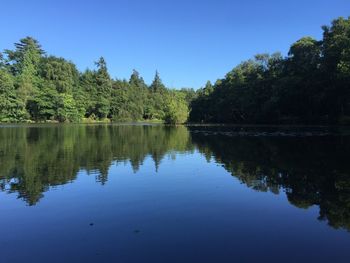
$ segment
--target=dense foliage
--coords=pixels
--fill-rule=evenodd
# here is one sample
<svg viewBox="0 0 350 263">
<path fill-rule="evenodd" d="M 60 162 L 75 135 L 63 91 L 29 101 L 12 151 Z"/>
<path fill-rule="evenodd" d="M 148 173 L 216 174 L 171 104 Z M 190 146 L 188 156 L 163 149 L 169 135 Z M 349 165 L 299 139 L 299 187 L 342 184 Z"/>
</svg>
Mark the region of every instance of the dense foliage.
<svg viewBox="0 0 350 263">
<path fill-rule="evenodd" d="M 350 123 L 350 19 L 338 18 L 332 22 L 331 26 L 323 26 L 323 39 L 318 41 L 310 37 L 305 37 L 292 44 L 287 57 L 283 57 L 278 53 L 270 55 L 266 54 L 256 55 L 254 59 L 243 62 L 226 75 L 224 79 L 220 79 L 212 86 L 210 82 L 203 88 L 197 91 L 197 98 L 192 102 L 190 118 L 192 122 L 249 123 Z"/>
<path fill-rule="evenodd" d="M 153 120 L 164 121 L 168 123 L 184 123 L 187 119 L 189 112 L 189 96 L 195 92 L 190 90 L 171 90 L 166 88 L 162 82 L 157 71 L 154 80 L 150 86 L 146 85 L 139 73 L 134 70 L 129 81 L 125 80 L 112 79 L 108 72 L 106 61 L 101 57 L 96 63 L 96 70 L 87 70 L 81 74 L 73 63 L 62 58 L 46 55 L 38 41 L 30 37 L 26 37 L 15 44 L 15 50 L 5 50 L 0 56 L 0 122 L 43 121 L 75 122 L 86 121 L 102 121 L 109 120 L 118 121 Z"/>
<path fill-rule="evenodd" d="M 185 123 L 188 118 L 191 122 L 218 123 L 326 123 L 341 124 L 350 123 L 350 19 L 338 18 L 329 26 L 323 26 L 323 39 L 318 41 L 310 37 L 304 37 L 292 44 L 287 57 L 278 54 L 260 54 L 249 60 L 242 63 L 213 85 L 209 82 L 202 88 L 195 92 L 191 89 L 173 90 L 167 89 L 162 82 L 157 71 L 151 85 L 147 85 L 135 69 L 129 80 L 111 79 L 106 62 L 102 56 L 96 63 L 96 69 L 79 72 L 73 63 L 62 58 L 46 55 L 37 40 L 30 37 L 25 38 L 16 43 L 14 50 L 5 50 L 0 56 L 0 122 L 41 121 L 77 122 L 84 120 L 93 121 L 106 121 L 160 120 L 169 123 Z"/>
</svg>

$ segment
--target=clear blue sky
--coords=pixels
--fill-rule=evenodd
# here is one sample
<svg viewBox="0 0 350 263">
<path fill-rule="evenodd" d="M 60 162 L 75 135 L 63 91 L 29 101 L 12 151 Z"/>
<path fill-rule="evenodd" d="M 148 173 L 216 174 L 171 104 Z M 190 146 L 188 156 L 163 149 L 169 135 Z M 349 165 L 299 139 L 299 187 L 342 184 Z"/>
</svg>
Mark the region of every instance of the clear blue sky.
<svg viewBox="0 0 350 263">
<path fill-rule="evenodd" d="M 94 62 L 101 56 L 105 56 L 112 77 L 129 78 L 133 68 L 137 69 L 149 84 L 157 68 L 165 84 L 171 87 L 200 87 L 208 80 L 214 81 L 222 77 L 238 63 L 258 53 L 280 51 L 285 55 L 291 43 L 304 36 L 310 36 L 320 39 L 322 35 L 321 25 L 328 24 L 333 18 L 350 15 L 350 0 L 295 0 L 291 1 L 275 0 L 212 0 L 208 1 L 186 0 L 117 0 L 113 1 L 65 0 L 54 1 L 40 0 L 1 0 L 0 31 L 0 50 L 13 47 L 13 43 L 28 35 L 38 39 L 48 54 L 61 56 L 75 62 L 80 70 L 94 67 Z"/>
</svg>

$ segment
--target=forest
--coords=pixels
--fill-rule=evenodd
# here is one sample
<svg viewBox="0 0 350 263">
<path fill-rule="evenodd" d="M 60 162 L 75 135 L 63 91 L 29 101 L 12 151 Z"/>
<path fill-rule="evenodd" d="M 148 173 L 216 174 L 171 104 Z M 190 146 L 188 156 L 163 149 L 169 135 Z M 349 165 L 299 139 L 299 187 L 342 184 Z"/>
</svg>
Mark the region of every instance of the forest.
<svg viewBox="0 0 350 263">
<path fill-rule="evenodd" d="M 227 123 L 250 124 L 350 124 L 350 18 L 339 18 L 332 21 L 331 25 L 322 27 L 323 33 L 322 41 L 309 37 L 304 37 L 292 44 L 286 57 L 279 53 L 269 54 L 258 54 L 254 58 L 243 62 L 213 84 L 208 81 L 204 87 L 199 89 L 170 89 L 165 87 L 157 71 L 152 83 L 148 86 L 138 72 L 134 69 L 129 80 L 113 79 L 108 71 L 106 60 L 101 56 L 96 63 L 96 68 L 80 72 L 74 63 L 63 58 L 46 54 L 37 40 L 31 37 L 22 38 L 12 50 L 5 49 L 0 55 L 0 122 L 60 122 L 159 121 L 172 124 L 183 123 Z"/>
<path fill-rule="evenodd" d="M 310 37 L 303 37 L 291 45 L 287 57 L 283 57 L 280 53 L 268 54 L 258 54 L 252 59 L 243 62 L 233 69 L 222 79 L 217 80 L 213 86 L 209 81 L 203 89 L 197 90 L 197 98 L 191 102 L 190 120 L 194 122 L 217 123 L 274 124 L 350 124 L 350 18 L 338 18 L 332 22 L 330 26 L 323 26 L 323 40 L 316 40 Z"/>
<path fill-rule="evenodd" d="M 135 69 L 128 80 L 111 79 L 105 59 L 101 56 L 95 64 L 97 69 L 79 72 L 75 64 L 60 57 L 48 56 L 37 40 L 31 37 L 26 37 L 15 44 L 15 50 L 5 50 L 0 56 L 0 122 L 44 122 L 51 121 L 55 122 L 134 121 L 144 120 L 157 121 L 163 121 L 167 123 L 183 123 L 187 120 L 189 112 L 188 94 L 194 91 L 184 89 L 179 91 L 168 89 L 163 84 L 157 71 L 153 81 L 149 87 Z"/>
</svg>

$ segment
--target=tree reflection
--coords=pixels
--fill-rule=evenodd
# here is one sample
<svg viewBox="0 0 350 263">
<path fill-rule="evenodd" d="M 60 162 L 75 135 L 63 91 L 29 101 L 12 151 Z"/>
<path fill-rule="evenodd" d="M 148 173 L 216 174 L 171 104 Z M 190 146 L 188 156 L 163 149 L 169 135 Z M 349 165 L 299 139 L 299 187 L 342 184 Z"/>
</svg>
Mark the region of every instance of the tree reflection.
<svg viewBox="0 0 350 263">
<path fill-rule="evenodd" d="M 316 204 L 320 209 L 319 220 L 326 220 L 331 227 L 350 229 L 350 165 L 349 161 L 350 151 L 350 138 L 338 136 L 306 137 L 250 137 L 230 136 L 217 134 L 193 132 L 192 139 L 201 153 L 206 154 L 211 153 L 216 161 L 224 165 L 225 169 L 249 187 L 258 191 L 268 191 L 278 194 L 281 190 L 285 191 L 290 203 L 300 208 L 308 208 Z"/>
<path fill-rule="evenodd" d="M 75 180 L 79 170 L 85 170 L 89 173 L 96 173 L 96 180 L 102 184 L 107 183 L 109 166 L 114 162 L 130 162 L 135 173 L 148 155 L 154 160 L 156 168 L 167 153 L 172 151 L 181 152 L 193 149 L 192 148 L 188 131 L 185 127 L 140 126 L 112 125 L 74 125 L 60 126 L 24 127 L 4 128 L 0 129 L 0 189 L 9 193 L 18 192 L 18 197 L 33 205 L 37 203 L 49 187 L 64 184 Z"/>
<path fill-rule="evenodd" d="M 166 155 L 173 157 L 180 152 L 193 152 L 196 148 L 209 161 L 213 158 L 218 163 L 222 164 L 226 170 L 250 188 L 259 191 L 278 193 L 285 192 L 290 203 L 304 210 L 315 205 L 320 208 L 319 219 L 327 221 L 330 226 L 350 230 L 350 165 L 349 161 L 350 151 L 350 136 L 312 136 L 306 137 L 228 136 L 231 134 L 216 132 L 203 132 L 197 127 L 170 127 L 154 125 L 137 125 L 133 126 L 123 125 L 55 125 L 57 126 L 9 127 L 0 129 L 0 190 L 9 193 L 14 193 L 30 205 L 35 205 L 50 187 L 65 184 L 75 180 L 79 171 L 83 170 L 96 176 L 96 181 L 102 184 L 108 183 L 108 172 L 112 163 L 129 163 L 136 173 L 148 156 L 153 160 L 157 170 Z"/>
</svg>

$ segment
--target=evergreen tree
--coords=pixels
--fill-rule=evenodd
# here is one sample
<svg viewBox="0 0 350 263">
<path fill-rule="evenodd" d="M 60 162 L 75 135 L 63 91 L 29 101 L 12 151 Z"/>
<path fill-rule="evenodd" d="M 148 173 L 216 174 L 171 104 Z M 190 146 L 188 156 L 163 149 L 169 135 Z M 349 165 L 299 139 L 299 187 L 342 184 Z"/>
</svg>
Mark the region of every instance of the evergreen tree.
<svg viewBox="0 0 350 263">
<path fill-rule="evenodd" d="M 203 90 L 203 94 L 206 96 L 210 95 L 214 90 L 214 88 L 211 83 L 212 82 L 208 81 L 207 82 Z"/>
<path fill-rule="evenodd" d="M 166 88 L 165 87 L 160 78 L 158 71 L 156 71 L 154 79 L 150 87 L 151 91 L 154 92 L 164 92 Z"/>
<path fill-rule="evenodd" d="M 39 82 L 38 73 L 38 68 L 40 60 L 44 52 L 41 47 L 38 41 L 31 37 L 27 37 L 23 39 L 21 39 L 19 43 L 15 43 L 15 51 L 5 50 L 5 54 L 7 55 L 7 61 L 12 72 L 17 78 L 16 84 L 20 98 L 25 104 L 28 99 L 33 93 L 37 87 Z"/>
<path fill-rule="evenodd" d="M 142 77 L 140 76 L 139 72 L 134 69 L 130 77 L 129 83 L 132 87 L 133 86 L 137 87 L 142 88 L 147 86 L 144 81 Z"/>
<path fill-rule="evenodd" d="M 101 119 L 107 118 L 108 115 L 110 110 L 110 98 L 111 94 L 112 82 L 107 69 L 107 65 L 103 57 L 101 57 L 97 63 L 96 61 L 96 65 L 98 69 L 96 73 L 95 72 L 96 78 L 96 95 L 97 95 L 96 99 L 95 110 L 96 116 Z"/>
</svg>

